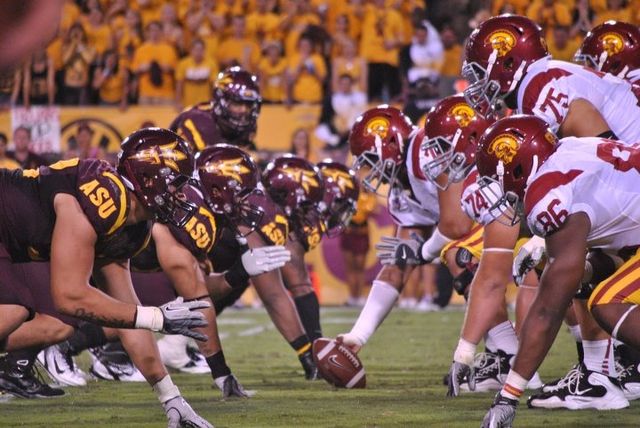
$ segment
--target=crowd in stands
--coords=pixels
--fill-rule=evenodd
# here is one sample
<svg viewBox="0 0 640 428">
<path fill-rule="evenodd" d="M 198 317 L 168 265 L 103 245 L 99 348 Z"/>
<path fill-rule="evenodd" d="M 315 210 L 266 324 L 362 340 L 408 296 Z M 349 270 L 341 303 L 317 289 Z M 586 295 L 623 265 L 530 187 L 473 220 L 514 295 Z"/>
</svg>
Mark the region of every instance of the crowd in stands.
<svg viewBox="0 0 640 428">
<path fill-rule="evenodd" d="M 129 105 L 173 105 L 178 109 L 210 99 L 211 85 L 219 70 L 232 65 L 240 65 L 258 75 L 265 103 L 309 103 L 323 105 L 317 137 L 331 146 L 343 142 L 354 119 L 367 103 L 386 102 L 403 102 L 407 114 L 416 121 L 439 99 L 460 89 L 457 85 L 462 61 L 464 40 L 472 29 L 489 16 L 506 12 L 524 14 L 536 21 L 546 30 L 550 53 L 557 59 L 571 60 L 583 36 L 593 26 L 610 19 L 640 23 L 640 0 L 462 0 L 440 1 L 408 0 L 66 0 L 57 37 L 10 75 L 0 76 L 0 105 L 105 105 L 125 108 Z"/>
</svg>

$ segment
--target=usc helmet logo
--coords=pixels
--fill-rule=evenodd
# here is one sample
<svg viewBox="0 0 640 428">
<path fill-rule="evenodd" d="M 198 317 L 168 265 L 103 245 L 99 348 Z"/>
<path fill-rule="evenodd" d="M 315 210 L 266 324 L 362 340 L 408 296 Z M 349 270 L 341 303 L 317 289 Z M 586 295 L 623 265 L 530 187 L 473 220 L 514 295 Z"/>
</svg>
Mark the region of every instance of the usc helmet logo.
<svg viewBox="0 0 640 428">
<path fill-rule="evenodd" d="M 607 33 L 599 37 L 599 40 L 602 44 L 603 48 L 607 53 L 610 56 L 620 53 L 624 48 L 624 43 L 623 39 L 620 34 L 612 32 Z"/>
<path fill-rule="evenodd" d="M 374 117 L 366 123 L 364 132 L 366 136 L 378 136 L 382 139 L 386 138 L 388 134 L 389 130 L 390 124 L 389 120 L 383 117 Z"/>
<path fill-rule="evenodd" d="M 494 155 L 505 164 L 510 164 L 517 153 L 519 146 L 518 142 L 512 135 L 508 134 L 501 134 L 494 139 L 490 144 L 488 150 L 488 154 Z"/>
<path fill-rule="evenodd" d="M 460 127 L 467 127 L 475 117 L 475 112 L 472 107 L 465 103 L 458 103 L 449 110 L 448 115 L 454 118 Z"/>
<path fill-rule="evenodd" d="M 503 29 L 492 32 L 485 40 L 485 44 L 491 44 L 492 48 L 498 52 L 498 57 L 503 57 L 515 47 L 516 43 L 516 38 L 512 32 Z"/>
</svg>

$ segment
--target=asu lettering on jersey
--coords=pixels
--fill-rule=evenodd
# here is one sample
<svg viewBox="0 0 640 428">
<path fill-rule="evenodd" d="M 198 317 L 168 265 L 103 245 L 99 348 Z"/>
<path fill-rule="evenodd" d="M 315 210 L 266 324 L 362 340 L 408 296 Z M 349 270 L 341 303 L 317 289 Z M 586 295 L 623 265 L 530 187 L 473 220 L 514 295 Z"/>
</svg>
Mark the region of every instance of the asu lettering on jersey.
<svg viewBox="0 0 640 428">
<path fill-rule="evenodd" d="M 224 143 L 233 145 L 251 150 L 255 150 L 255 146 L 251 140 L 252 134 L 255 130 L 231 136 L 224 135 L 217 124 L 216 119 L 212 111 L 213 107 L 211 102 L 205 102 L 187 108 L 177 116 L 171 124 L 170 129 L 192 144 L 196 151 L 200 151 L 207 146 Z"/>
<path fill-rule="evenodd" d="M 518 89 L 517 96 L 517 108 L 519 113 L 532 114 L 546 121 L 556 133 L 566 117 L 571 103 L 579 98 L 589 101 L 599 112 L 617 137 L 624 141 L 633 142 L 640 141 L 640 128 L 636 125 L 640 117 L 640 87 L 612 75 L 599 72 L 571 63 L 543 58 L 532 64 Z"/>
<path fill-rule="evenodd" d="M 248 197 L 248 202 L 262 209 L 263 214 L 259 224 L 256 230 L 266 242 L 272 245 L 285 245 L 289 235 L 290 229 L 290 224 L 288 219 L 284 212 L 266 193 L 258 192 L 253 192 Z"/>
<path fill-rule="evenodd" d="M 400 187 L 394 187 L 389 191 L 388 204 L 388 209 L 396 224 L 406 227 L 435 225 L 439 219 L 439 209 L 437 187 L 429 180 L 425 176 L 419 166 L 420 146 L 422 142 L 419 138 L 412 138 L 407 149 L 407 156 L 405 162 L 407 170 L 408 182 Z"/>
<path fill-rule="evenodd" d="M 60 193 L 70 194 L 76 198 L 83 212 L 96 232 L 98 241 L 116 233 L 124 227 L 130 206 L 129 197 L 121 179 L 113 167 L 105 161 L 92 159 L 86 160 L 71 159 L 33 170 L 0 171 L 0 240 L 7 248 L 14 262 L 39 261 L 49 259 L 55 216 L 53 204 L 55 196 Z"/>
</svg>

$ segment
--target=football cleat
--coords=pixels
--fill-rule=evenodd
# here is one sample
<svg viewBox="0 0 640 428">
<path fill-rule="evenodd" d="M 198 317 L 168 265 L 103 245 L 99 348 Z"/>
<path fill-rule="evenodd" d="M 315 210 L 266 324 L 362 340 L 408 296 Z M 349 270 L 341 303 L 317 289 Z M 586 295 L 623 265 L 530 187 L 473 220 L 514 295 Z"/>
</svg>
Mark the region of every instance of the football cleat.
<svg viewBox="0 0 640 428">
<path fill-rule="evenodd" d="M 94 348 L 89 350 L 92 361 L 90 372 L 93 377 L 97 379 L 130 382 L 146 382 L 146 380 L 139 370 L 135 367 L 127 354 L 122 350 L 106 350 L 104 348 Z"/>
<path fill-rule="evenodd" d="M 318 369 L 313 359 L 311 350 L 305 352 L 298 357 L 305 373 L 305 380 L 320 380 L 321 378 L 320 373 L 319 375 Z"/>
<path fill-rule="evenodd" d="M 579 363 L 576 363 L 564 376 L 544 384 L 541 389 L 542 393 L 553 391 L 557 389 L 557 385 L 561 382 L 566 382 L 566 377 L 571 376 L 574 371 L 578 368 Z"/>
<path fill-rule="evenodd" d="M 608 410 L 625 408 L 629 406 L 629 402 L 626 398 L 616 379 L 597 372 L 588 370 L 581 362 L 554 386 L 552 390 L 531 396 L 527 402 L 529 408 L 564 408 L 573 410 L 586 409 Z"/>
<path fill-rule="evenodd" d="M 73 358 L 69 353 L 65 353 L 59 345 L 53 345 L 41 351 L 37 357 L 38 361 L 56 383 L 61 386 L 86 386 L 86 374 L 75 365 Z"/>
<path fill-rule="evenodd" d="M 499 350 L 495 353 L 490 351 L 477 354 L 474 359 L 475 375 L 475 390 L 470 392 L 483 392 L 500 390 L 505 381 L 510 368 L 510 359 L 512 355 L 506 354 L 503 350 Z M 470 391 L 468 383 L 466 381 L 459 386 L 462 391 Z"/>
<path fill-rule="evenodd" d="M 640 398 L 640 368 L 638 363 L 631 363 L 624 366 L 624 361 L 616 361 L 616 366 L 618 373 L 618 381 L 627 400 L 635 400 Z"/>
<path fill-rule="evenodd" d="M 222 392 L 223 398 L 249 398 L 255 395 L 257 391 L 251 390 L 245 390 L 244 388 L 233 374 L 230 374 L 221 378 L 215 379 L 215 384 L 220 388 Z"/>
<path fill-rule="evenodd" d="M 66 393 L 61 389 L 52 387 L 44 382 L 35 369 L 33 365 L 26 363 L 22 365 L 20 360 L 15 364 L 11 364 L 5 357 L 0 360 L 0 390 L 18 397 L 31 399 L 32 398 L 47 398 L 63 396 Z"/>
<path fill-rule="evenodd" d="M 181 372 L 195 374 L 206 373 L 210 373 L 210 369 L 203 355 L 196 349 L 189 345 L 189 338 L 179 335 L 166 335 L 157 342 L 163 364 L 168 367 Z"/>
</svg>

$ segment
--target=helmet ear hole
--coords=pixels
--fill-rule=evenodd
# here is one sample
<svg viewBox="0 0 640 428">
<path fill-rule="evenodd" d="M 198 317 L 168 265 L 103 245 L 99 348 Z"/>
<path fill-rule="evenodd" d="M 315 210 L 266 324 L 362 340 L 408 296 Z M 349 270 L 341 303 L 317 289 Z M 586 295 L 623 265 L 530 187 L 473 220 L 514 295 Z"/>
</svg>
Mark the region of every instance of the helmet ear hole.
<svg viewBox="0 0 640 428">
<path fill-rule="evenodd" d="M 513 68 L 514 61 L 513 57 L 508 57 L 504 62 L 504 68 L 510 70 L 514 69 Z"/>
<path fill-rule="evenodd" d="M 523 174 L 523 169 L 521 164 L 520 164 L 513 169 L 513 176 L 515 180 L 522 178 Z"/>
</svg>

